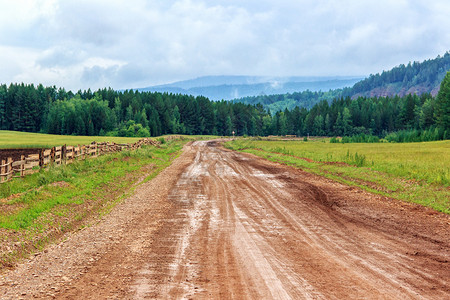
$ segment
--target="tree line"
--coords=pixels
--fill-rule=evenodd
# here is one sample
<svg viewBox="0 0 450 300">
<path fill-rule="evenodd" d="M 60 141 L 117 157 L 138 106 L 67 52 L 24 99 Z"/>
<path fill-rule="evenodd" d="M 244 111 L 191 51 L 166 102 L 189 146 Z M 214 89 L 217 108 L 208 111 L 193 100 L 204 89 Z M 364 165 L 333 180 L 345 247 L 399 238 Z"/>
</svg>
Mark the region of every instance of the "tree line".
<svg viewBox="0 0 450 300">
<path fill-rule="evenodd" d="M 110 89 L 79 91 L 75 93 L 59 88 L 20 84 L 0 85 L 0 129 L 70 135 L 153 136 L 168 134 L 211 135 L 231 135 L 233 131 L 238 135 L 265 136 L 269 135 L 328 136 L 350 136 L 363 134 L 384 137 L 393 132 L 413 130 L 434 132 L 432 139 L 450 138 L 450 71 L 442 82 L 439 94 L 435 98 L 430 94 L 368 98 L 363 96 L 353 100 L 349 97 L 342 97 L 331 100 L 321 100 L 309 109 L 297 107 L 272 113 L 260 104 L 246 104 L 237 102 L 221 101 L 215 102 L 201 96 L 196 97 L 187 95 L 152 92 L 126 91 L 117 91 Z"/>
</svg>

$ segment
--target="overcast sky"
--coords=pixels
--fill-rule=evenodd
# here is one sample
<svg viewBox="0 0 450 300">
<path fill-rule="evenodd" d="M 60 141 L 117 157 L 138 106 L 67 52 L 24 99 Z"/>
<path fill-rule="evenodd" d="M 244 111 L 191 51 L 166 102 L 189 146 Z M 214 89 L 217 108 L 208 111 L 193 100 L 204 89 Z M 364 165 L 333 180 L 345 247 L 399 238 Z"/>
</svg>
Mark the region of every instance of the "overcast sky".
<svg viewBox="0 0 450 300">
<path fill-rule="evenodd" d="M 272 76 L 367 75 L 389 69 L 399 64 L 433 58 L 450 50 L 450 0 L 335 0 L 250 0 L 246 1 L 228 0 L 182 0 L 178 1 L 160 0 L 129 0 L 125 1 L 103 0 L 0 0 L 0 83 L 22 82 L 57 86 L 72 90 L 105 87 L 118 89 L 142 87 L 208 75 L 255 75 Z"/>
</svg>

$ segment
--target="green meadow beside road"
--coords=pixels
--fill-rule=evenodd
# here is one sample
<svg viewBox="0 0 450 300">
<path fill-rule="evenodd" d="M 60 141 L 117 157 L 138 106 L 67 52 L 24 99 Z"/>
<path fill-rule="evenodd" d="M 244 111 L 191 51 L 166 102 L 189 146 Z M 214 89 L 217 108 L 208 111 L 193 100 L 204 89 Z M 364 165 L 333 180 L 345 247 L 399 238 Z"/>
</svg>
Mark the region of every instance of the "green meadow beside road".
<svg viewBox="0 0 450 300">
<path fill-rule="evenodd" d="M 142 138 L 100 136 L 74 136 L 45 134 L 11 131 L 0 130 L 0 148 L 50 148 L 56 146 L 68 145 L 89 144 L 94 141 L 98 142 L 133 143 Z"/>
<path fill-rule="evenodd" d="M 420 204 L 450 214 L 450 140 L 444 141 L 416 143 L 362 143 L 340 144 L 329 143 L 327 139 L 312 141 L 272 141 L 249 138 L 247 139 L 237 139 L 225 144 L 228 148 L 253 154 L 274 161 L 286 164 L 351 185 L 361 187 L 369 191 L 397 199 Z"/>
</svg>

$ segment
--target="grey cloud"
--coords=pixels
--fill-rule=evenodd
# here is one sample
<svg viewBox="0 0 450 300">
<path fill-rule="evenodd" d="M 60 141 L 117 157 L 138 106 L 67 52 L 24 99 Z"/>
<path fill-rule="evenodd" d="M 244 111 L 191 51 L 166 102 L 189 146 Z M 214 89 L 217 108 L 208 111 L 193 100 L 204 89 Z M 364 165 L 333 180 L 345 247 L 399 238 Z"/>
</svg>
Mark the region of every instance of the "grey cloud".
<svg viewBox="0 0 450 300">
<path fill-rule="evenodd" d="M 133 88 L 136 83 L 140 83 L 144 84 L 147 79 L 152 76 L 150 70 L 146 69 L 141 66 L 133 64 L 127 64 L 122 66 L 116 65 L 108 67 L 104 67 L 96 65 L 91 67 L 85 67 L 82 72 L 81 81 L 86 84 L 93 84 L 100 87 L 103 86 L 113 86 L 121 88 Z"/>
<path fill-rule="evenodd" d="M 236 0 L 220 0 L 210 1 L 188 0 L 169 1 L 163 0 L 136 0 L 131 3 L 111 0 L 86 1 L 60 0 L 50 12 L 43 11 L 27 23 L 26 17 L 19 27 L 12 24 L 10 32 L 0 26 L 0 46 L 14 44 L 30 50 L 22 53 L 34 52 L 34 56 L 23 56 L 23 60 L 33 60 L 36 67 L 37 81 L 48 79 L 47 83 L 58 85 L 45 69 L 56 68 L 66 75 L 64 84 L 70 80 L 70 86 L 95 88 L 105 86 L 123 88 L 158 84 L 205 75 L 259 75 L 266 76 L 315 75 L 368 75 L 409 61 L 431 58 L 450 50 L 450 21 L 450 4 L 447 0 L 432 1 L 351 0 L 333 1 L 302 0 L 298 1 L 282 0 L 277 1 L 261 0 L 240 1 Z M 8 66 L 13 63 L 0 56 L 0 64 L 10 73 L 1 75 L 0 79 L 18 77 Z M 0 25 L 3 19 L 0 11 Z"/>
<path fill-rule="evenodd" d="M 130 88 L 137 87 L 135 83 L 140 83 L 144 84 L 147 79 L 151 76 L 151 69 L 146 68 L 142 66 L 133 64 L 126 64 L 126 65 L 119 67 L 114 75 L 113 79 L 117 85 L 121 86 L 125 88 Z"/>
<path fill-rule="evenodd" d="M 46 68 L 61 67 L 65 67 L 74 65 L 83 61 L 86 56 L 84 52 L 74 48 L 57 47 L 51 49 L 44 52 L 41 57 L 37 60 L 37 64 L 41 67 Z"/>
<path fill-rule="evenodd" d="M 59 2 L 58 8 L 55 14 L 52 33 L 58 40 L 66 40 L 75 41 L 82 44 L 89 44 L 98 47 L 109 47 L 119 42 L 122 36 L 126 34 L 133 29 L 128 26 L 134 24 L 132 10 L 122 2 L 114 1 L 110 1 L 64 0 Z"/>
<path fill-rule="evenodd" d="M 85 67 L 82 74 L 81 79 L 81 81 L 85 83 L 96 84 L 103 80 L 105 72 L 107 71 L 106 69 L 99 66 L 96 66 L 92 67 Z"/>
<path fill-rule="evenodd" d="M 103 67 L 96 65 L 95 66 L 89 67 L 85 67 L 83 70 L 81 77 L 81 81 L 86 84 L 91 84 L 95 86 L 100 86 L 110 81 L 111 78 L 114 78 L 117 73 L 118 67 L 119 66 Z"/>
</svg>

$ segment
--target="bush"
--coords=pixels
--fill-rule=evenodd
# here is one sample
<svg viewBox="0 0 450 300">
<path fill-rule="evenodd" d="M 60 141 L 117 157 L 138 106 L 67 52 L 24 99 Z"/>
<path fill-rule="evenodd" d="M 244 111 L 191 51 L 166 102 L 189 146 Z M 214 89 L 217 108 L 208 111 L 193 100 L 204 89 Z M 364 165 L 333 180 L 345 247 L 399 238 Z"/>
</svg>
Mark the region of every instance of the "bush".
<svg viewBox="0 0 450 300">
<path fill-rule="evenodd" d="M 341 143 L 350 143 L 351 141 L 350 137 L 345 136 L 341 139 Z"/>
<path fill-rule="evenodd" d="M 149 137 L 150 135 L 149 129 L 147 128 L 141 127 L 137 132 L 136 136 L 139 137 Z"/>
<path fill-rule="evenodd" d="M 348 150 L 346 155 L 345 160 L 348 164 L 355 165 L 359 167 L 361 167 L 365 165 L 366 161 L 366 156 L 361 154 L 358 154 L 356 151 L 355 155 L 351 154 L 349 150 Z"/>
<path fill-rule="evenodd" d="M 338 138 L 334 137 L 333 136 L 330 140 L 330 143 L 339 143 L 340 141 Z"/>
<path fill-rule="evenodd" d="M 429 141 L 444 140 L 449 138 L 448 133 L 441 128 L 434 128 L 432 127 L 426 130 L 403 130 L 395 132 L 390 133 L 385 136 L 385 139 L 390 142 L 404 143 L 409 142 L 424 142 Z"/>
</svg>

